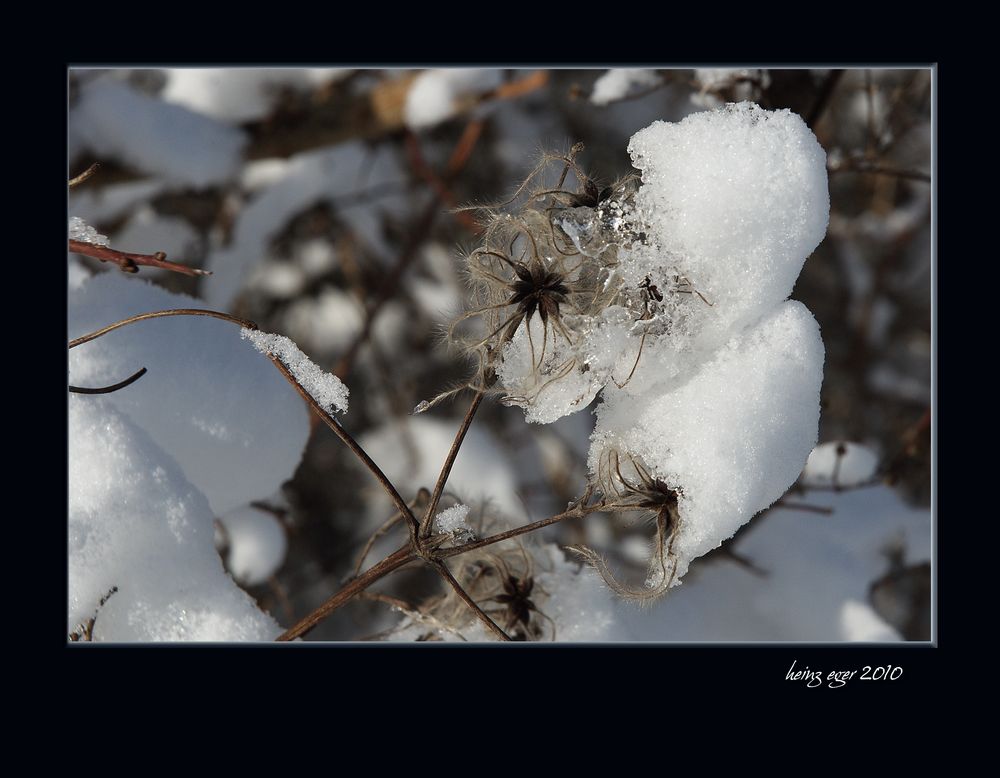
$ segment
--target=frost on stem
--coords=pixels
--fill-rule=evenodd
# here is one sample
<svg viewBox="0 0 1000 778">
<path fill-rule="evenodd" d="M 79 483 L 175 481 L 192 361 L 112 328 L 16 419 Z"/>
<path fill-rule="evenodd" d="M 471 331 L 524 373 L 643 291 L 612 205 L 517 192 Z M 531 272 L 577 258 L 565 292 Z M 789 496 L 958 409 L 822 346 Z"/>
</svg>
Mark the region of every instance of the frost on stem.
<svg viewBox="0 0 1000 778">
<path fill-rule="evenodd" d="M 620 510 L 648 510 L 656 519 L 656 540 L 645 589 L 635 591 L 617 582 L 598 555 L 587 549 L 581 551 L 618 593 L 647 601 L 679 583 L 692 560 L 720 544 L 759 511 L 769 506 L 796 480 L 816 439 L 824 353 L 816 322 L 802 305 L 787 301 L 803 263 L 825 235 L 829 214 L 825 153 L 801 118 L 787 110 L 768 112 L 751 103 L 738 103 L 690 116 L 676 124 L 656 122 L 632 137 L 628 149 L 640 173 L 602 190 L 578 168 L 574 155 L 547 158 L 507 202 L 485 209 L 490 218 L 484 244 L 467 258 L 476 303 L 453 327 L 472 317 L 483 321 L 486 329 L 468 343 L 495 380 L 488 388 L 502 392 L 506 403 L 524 407 L 527 421 L 547 423 L 587 406 L 601 392 L 589 461 L 593 481 Z M 546 168 L 563 172 L 554 186 L 538 183 Z M 576 179 L 576 192 L 563 185 L 570 171 Z"/>
<path fill-rule="evenodd" d="M 325 409 L 329 412 L 339 411 L 344 413 L 348 412 L 348 402 L 349 390 L 338 377 L 321 369 L 306 356 L 291 339 L 287 337 L 244 328 L 241 332 L 241 337 L 250 341 L 258 350 L 267 355 L 276 357 L 286 366 L 305 391 Z"/>
<path fill-rule="evenodd" d="M 98 246 L 109 246 L 110 242 L 107 236 L 98 233 L 96 229 L 85 222 L 81 217 L 69 217 L 68 228 L 69 240 L 77 240 L 86 243 Z"/>
</svg>

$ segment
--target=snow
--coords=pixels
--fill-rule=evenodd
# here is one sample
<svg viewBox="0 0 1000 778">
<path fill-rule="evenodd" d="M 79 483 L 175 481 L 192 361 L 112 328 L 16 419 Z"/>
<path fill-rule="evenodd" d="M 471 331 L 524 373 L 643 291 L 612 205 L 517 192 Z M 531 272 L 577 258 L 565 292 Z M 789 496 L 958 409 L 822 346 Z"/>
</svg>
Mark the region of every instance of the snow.
<svg viewBox="0 0 1000 778">
<path fill-rule="evenodd" d="M 81 217 L 69 217 L 68 228 L 69 239 L 100 246 L 109 246 L 109 240 L 106 236 L 98 233 L 96 229 L 86 223 Z"/>
<path fill-rule="evenodd" d="M 834 441 L 819 445 L 810 453 L 802 475 L 802 483 L 808 486 L 830 486 L 851 487 L 868 481 L 874 477 L 877 470 L 879 459 L 875 451 L 861 444 L 845 441 Z"/>
<path fill-rule="evenodd" d="M 262 118 L 268 114 L 283 88 L 308 89 L 328 81 L 338 80 L 349 74 L 350 70 L 335 68 L 230 68 L 173 68 L 165 70 L 167 81 L 161 96 L 166 101 L 219 120 L 234 122 L 246 122 Z"/>
<path fill-rule="evenodd" d="M 623 98 L 636 87 L 649 87 L 654 86 L 661 82 L 661 78 L 655 71 L 643 69 L 612 69 L 607 71 L 595 81 L 590 98 L 590 102 L 596 105 L 603 106 Z"/>
<path fill-rule="evenodd" d="M 338 377 L 321 369 L 304 354 L 293 341 L 284 336 L 243 328 L 240 336 L 249 341 L 263 354 L 277 357 L 291 372 L 306 392 L 328 412 L 333 413 L 337 411 L 344 413 L 348 412 L 348 402 L 349 390 Z"/>
<path fill-rule="evenodd" d="M 269 512 L 250 506 L 244 506 L 219 517 L 224 529 L 225 544 L 228 549 L 227 566 L 236 580 L 243 584 L 252 586 L 265 582 L 278 571 L 284 561 L 288 543 L 285 532 L 280 522 Z"/>
<path fill-rule="evenodd" d="M 171 183 L 203 188 L 230 180 L 236 176 L 246 138 L 242 132 L 179 106 L 169 104 L 143 94 L 114 79 L 105 78 L 96 80 L 83 88 L 78 102 L 71 112 L 70 121 L 81 144 L 99 157 L 111 158 L 144 173 L 155 174 Z"/>
<path fill-rule="evenodd" d="M 847 600 L 842 604 L 840 616 L 841 633 L 845 641 L 858 642 L 892 642 L 901 640 L 899 633 L 873 610 L 871 606 L 855 600 Z"/>
<path fill-rule="evenodd" d="M 74 290 L 83 285 L 90 276 L 90 272 L 77 257 L 70 255 L 68 264 L 67 281 L 67 289 Z"/>
<path fill-rule="evenodd" d="M 586 303 L 561 319 L 572 337 L 544 331 L 537 315 L 524 323 L 504 347 L 497 373 L 508 403 L 524 407 L 526 420 L 545 424 L 587 406 L 600 391 L 602 397 L 588 462 L 606 493 L 632 493 L 652 478 L 678 493 L 679 522 L 669 538 L 670 585 L 679 584 L 691 561 L 719 545 L 755 514 L 772 504 L 797 478 L 816 441 L 824 351 L 815 319 L 800 303 L 786 302 L 805 260 L 824 237 L 830 211 L 824 152 L 802 119 L 788 111 L 765 111 L 748 102 L 692 115 L 675 124 L 658 121 L 633 136 L 628 147 L 635 166 L 643 172 L 636 194 L 623 185 L 595 207 L 560 208 L 555 221 L 580 252 L 576 270 L 566 270 L 560 259 L 549 256 L 544 229 L 538 230 L 541 259 L 570 288 L 579 284 L 617 292 L 610 305 L 595 309 Z M 665 583 L 664 570 L 653 556 L 648 586 Z M 536 213 L 528 207 L 518 215 L 526 229 L 535 230 Z M 624 484 L 614 470 L 624 461 Z"/>
<path fill-rule="evenodd" d="M 789 296 L 804 262 L 824 237 L 830 212 L 825 153 L 802 119 L 788 110 L 766 111 L 751 103 L 737 103 L 712 111 L 693 114 L 676 124 L 657 122 L 634 135 L 628 146 L 635 166 L 641 170 L 643 184 L 635 199 L 640 221 L 648 227 L 652 247 L 637 253 L 629 280 L 637 283 L 648 273 L 658 280 L 671 273 L 685 277 L 713 306 L 692 306 L 690 328 L 697 330 L 698 346 L 718 345 L 725 336 L 746 326 Z"/>
<path fill-rule="evenodd" d="M 424 71 L 414 80 L 407 94 L 405 109 L 405 122 L 411 129 L 418 130 L 430 127 L 449 119 L 460 110 L 464 101 L 497 87 L 500 83 L 500 71 L 480 68 L 468 69 L 433 69 Z"/>
<path fill-rule="evenodd" d="M 684 575 L 691 560 L 719 545 L 758 512 L 769 506 L 794 483 L 816 441 L 824 350 L 814 318 L 801 304 L 789 301 L 754 327 L 740 334 L 675 388 L 646 394 L 639 403 L 623 392 L 612 396 L 600 406 L 589 459 L 591 472 L 606 477 L 610 455 L 637 458 L 654 477 L 679 493 L 680 524 L 674 544 L 677 580 Z"/>
<path fill-rule="evenodd" d="M 108 398 L 73 395 L 69 399 L 69 631 L 93 616 L 100 601 L 114 586 L 117 590 L 98 611 L 93 635 L 95 641 L 270 641 L 281 632 L 276 623 L 256 608 L 255 604 L 226 574 L 213 544 L 213 514 L 206 498 L 187 480 L 178 464 Z"/>
<path fill-rule="evenodd" d="M 181 465 L 188 480 L 204 493 L 218 515 L 275 491 L 295 471 L 309 433 L 308 413 L 303 401 L 272 364 L 241 343 L 237 326 L 213 318 L 183 316 L 149 320 L 125 327 L 69 351 L 70 383 L 79 386 L 102 386 L 117 382 L 145 366 L 149 372 L 131 386 L 107 396 L 107 402 L 130 417 Z M 117 273 L 103 273 L 85 281 L 68 295 L 68 336 L 72 339 L 134 314 L 174 308 L 201 308 L 204 304 L 187 296 L 174 294 L 142 280 Z"/>
</svg>

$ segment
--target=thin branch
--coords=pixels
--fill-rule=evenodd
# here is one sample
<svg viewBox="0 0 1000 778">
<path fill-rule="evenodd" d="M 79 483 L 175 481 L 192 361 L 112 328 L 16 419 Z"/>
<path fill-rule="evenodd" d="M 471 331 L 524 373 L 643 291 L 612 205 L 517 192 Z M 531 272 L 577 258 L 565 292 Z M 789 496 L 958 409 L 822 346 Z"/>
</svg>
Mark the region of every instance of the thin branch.
<svg viewBox="0 0 1000 778">
<path fill-rule="evenodd" d="M 283 375 L 294 387 L 320 418 L 368 469 L 379 483 L 409 524 L 412 539 L 416 539 L 419 525 L 411 510 L 389 479 L 361 446 L 319 402 L 301 385 L 288 367 L 276 356 L 269 354 L 267 355 Z"/>
<path fill-rule="evenodd" d="M 492 618 L 481 609 L 450 572 L 444 562 L 436 560 L 431 563 L 444 579 L 449 583 L 459 596 L 477 616 L 487 629 L 502 641 L 511 641 L 510 636 L 494 622 Z"/>
<path fill-rule="evenodd" d="M 420 537 L 425 538 L 430 535 L 435 511 L 438 505 L 446 483 L 466 434 L 472 422 L 477 410 L 483 399 L 483 392 L 477 392 L 453 441 L 446 459 L 443 465 L 420 527 Z"/>
<path fill-rule="evenodd" d="M 361 572 L 362 565 L 370 552 L 376 541 L 395 526 L 395 524 L 404 518 L 403 514 L 397 510 L 394 515 L 381 525 L 368 539 L 356 564 L 353 575 L 357 577 Z M 416 505 L 424 500 L 429 498 L 430 494 L 426 489 L 421 488 L 416 497 L 409 505 L 411 512 Z"/>
<path fill-rule="evenodd" d="M 111 261 L 117 264 L 123 272 L 132 273 L 138 273 L 138 266 L 145 266 L 154 267 L 191 276 L 199 276 L 212 275 L 211 271 L 194 268 L 167 260 L 165 252 L 157 252 L 151 255 L 119 251 L 106 246 L 101 246 L 81 241 L 69 239 L 69 251 L 97 259 L 102 262 Z"/>
<path fill-rule="evenodd" d="M 147 368 L 143 367 L 133 375 L 116 384 L 109 386 L 97 388 L 93 388 L 77 387 L 70 384 L 69 391 L 73 393 L 95 395 L 112 393 L 130 385 L 139 379 L 147 372 Z"/>
<path fill-rule="evenodd" d="M 117 329 L 143 320 L 166 317 L 179 316 L 204 316 L 216 318 L 236 324 L 244 328 L 254 330 L 259 329 L 254 322 L 224 313 L 207 309 L 169 309 L 135 315 L 119 321 L 93 332 L 69 341 L 68 348 L 70 349 L 96 339 Z"/>
<path fill-rule="evenodd" d="M 316 625 L 356 595 L 386 575 L 417 559 L 417 555 L 408 547 L 403 547 L 386 558 L 349 583 L 316 609 L 278 637 L 276 641 L 283 642 L 290 641 L 303 636 L 313 629 Z"/>
<path fill-rule="evenodd" d="M 923 172 L 897 168 L 874 161 L 862 159 L 850 159 L 837 163 L 829 163 L 827 167 L 830 173 L 849 172 L 868 173 L 878 175 L 885 175 L 903 179 L 920 181 L 930 183 L 932 176 Z"/>
<path fill-rule="evenodd" d="M 843 492 L 851 491 L 883 485 L 884 481 L 883 477 L 877 475 L 869 479 L 851 484 L 807 484 L 801 485 L 801 488 L 806 491 Z"/>
<path fill-rule="evenodd" d="M 832 507 L 819 506 L 803 503 L 793 503 L 782 500 L 777 500 L 772 507 L 811 512 L 826 515 L 835 513 Z"/>
<path fill-rule="evenodd" d="M 580 518 L 595 512 L 614 509 L 616 506 L 598 503 L 592 506 L 583 507 L 578 505 L 562 513 L 543 519 L 475 541 L 458 546 L 439 550 L 435 556 L 442 559 L 448 558 L 513 538 L 562 521 L 573 518 Z"/>
<path fill-rule="evenodd" d="M 70 189 L 82 183 L 88 179 L 97 171 L 101 164 L 95 162 L 92 164 L 84 171 L 75 177 L 69 180 L 68 185 Z"/>
<path fill-rule="evenodd" d="M 145 320 L 150 319 L 177 316 L 204 316 L 216 318 L 236 324 L 244 328 L 254 330 L 259 329 L 253 321 L 237 317 L 224 313 L 207 309 L 169 309 L 135 315 L 119 321 L 93 332 L 69 341 L 67 348 L 71 349 L 100 337 L 122 327 Z"/>
</svg>

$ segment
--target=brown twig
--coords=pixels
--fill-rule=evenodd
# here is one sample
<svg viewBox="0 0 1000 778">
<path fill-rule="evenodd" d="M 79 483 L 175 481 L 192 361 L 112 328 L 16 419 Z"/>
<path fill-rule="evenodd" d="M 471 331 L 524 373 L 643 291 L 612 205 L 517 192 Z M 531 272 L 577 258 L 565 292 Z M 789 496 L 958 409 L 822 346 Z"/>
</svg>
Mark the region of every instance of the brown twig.
<svg viewBox="0 0 1000 778">
<path fill-rule="evenodd" d="M 92 176 L 97 171 L 101 164 L 95 162 L 92 164 L 84 171 L 75 177 L 69 180 L 68 187 L 72 188 L 84 182 Z"/>
<path fill-rule="evenodd" d="M 145 266 L 154 267 L 191 276 L 199 276 L 212 275 L 211 271 L 194 268 L 167 260 L 165 252 L 157 252 L 151 255 L 119 251 L 106 246 L 101 246 L 77 240 L 69 239 L 69 251 L 97 259 L 102 262 L 111 261 L 117 264 L 123 272 L 132 273 L 138 273 L 138 266 Z"/>
<path fill-rule="evenodd" d="M 411 510 L 389 479 L 361 446 L 317 400 L 300 384 L 291 371 L 277 356 L 268 353 L 268 356 L 282 374 L 292 385 L 320 418 L 371 472 L 411 527 L 411 538 L 416 539 L 419 525 Z"/>
<path fill-rule="evenodd" d="M 399 549 L 347 584 L 316 609 L 278 637 L 276 641 L 283 642 L 293 640 L 308 633 L 320 622 L 356 595 L 386 575 L 417 559 L 417 554 L 407 546 Z"/>
<path fill-rule="evenodd" d="M 792 503 L 779 500 L 771 507 L 811 512 L 826 515 L 834 514 L 833 508 L 802 503 Z"/>
<path fill-rule="evenodd" d="M 203 316 L 216 318 L 236 324 L 244 328 L 254 330 L 259 329 L 254 322 L 224 313 L 207 309 L 170 309 L 134 315 L 93 332 L 69 341 L 67 348 L 71 349 L 100 337 L 122 327 L 145 320 L 150 319 L 177 316 Z"/>
<path fill-rule="evenodd" d="M 510 636 L 500 627 L 493 620 L 472 598 L 450 572 L 444 562 L 435 559 L 432 564 L 440 574 L 452 587 L 458 595 L 475 614 L 484 625 L 488 629 L 502 641 L 511 641 Z"/>
<path fill-rule="evenodd" d="M 69 392 L 73 393 L 95 395 L 112 393 L 130 385 L 143 376 L 148 370 L 144 367 L 134 374 L 120 382 L 106 387 L 94 388 L 77 387 L 72 385 L 69 386 Z"/>
<path fill-rule="evenodd" d="M 445 567 L 442 573 L 443 560 L 515 537 L 570 518 L 578 518 L 597 511 L 619 507 L 625 508 L 630 506 L 616 506 L 599 503 L 589 506 L 585 506 L 586 496 L 577 505 L 563 513 L 476 541 L 452 548 L 434 550 L 423 555 L 414 550 L 413 541 L 352 580 L 315 610 L 277 639 L 283 642 L 304 635 L 321 621 L 356 595 L 390 573 L 408 563 L 422 558 L 434 567 L 468 605 L 472 599 L 461 587 Z M 481 609 L 473 601 L 470 606 L 480 618 Z"/>
<path fill-rule="evenodd" d="M 873 160 L 859 159 L 849 159 L 843 162 L 835 163 L 828 163 L 827 169 L 830 173 L 849 172 L 865 173 L 890 176 L 903 179 L 920 181 L 930 183 L 931 175 L 919 171 L 915 171 L 896 168 Z"/>
<path fill-rule="evenodd" d="M 628 506 L 616 506 L 603 503 L 598 503 L 591 506 L 578 505 L 562 513 L 484 538 L 455 547 L 439 550 L 436 556 L 442 559 L 448 558 L 513 538 L 571 518 L 581 518 L 591 513 Z"/>
<path fill-rule="evenodd" d="M 426 538 L 430 535 L 435 511 L 438 505 L 446 483 L 466 434 L 483 399 L 483 392 L 477 392 L 459 428 L 440 472 L 420 527 L 420 538 Z"/>
</svg>

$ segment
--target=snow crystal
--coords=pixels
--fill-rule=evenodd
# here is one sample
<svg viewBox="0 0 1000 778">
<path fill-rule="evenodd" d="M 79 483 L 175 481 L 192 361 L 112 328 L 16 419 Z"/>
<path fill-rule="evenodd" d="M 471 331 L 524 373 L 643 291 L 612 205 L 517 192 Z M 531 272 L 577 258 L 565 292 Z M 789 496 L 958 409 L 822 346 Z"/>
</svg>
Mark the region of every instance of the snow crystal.
<svg viewBox="0 0 1000 778">
<path fill-rule="evenodd" d="M 634 87 L 643 87 L 654 86 L 660 82 L 661 78 L 655 71 L 643 69 L 612 69 L 607 71 L 595 81 L 590 98 L 591 103 L 602 106 L 625 97 Z"/>
<path fill-rule="evenodd" d="M 716 352 L 709 361 L 677 387 L 663 393 L 651 392 L 638 401 L 621 392 L 611 396 L 600 406 L 589 461 L 592 473 L 607 471 L 610 453 L 637 458 L 655 477 L 679 492 L 680 521 L 674 546 L 677 580 L 684 574 L 691 560 L 719 545 L 759 511 L 771 505 L 795 481 L 816 441 L 824 349 L 815 320 L 801 304 L 790 301 Z"/>
<path fill-rule="evenodd" d="M 414 81 L 407 94 L 405 109 L 405 122 L 412 129 L 421 129 L 433 126 L 453 116 L 461 107 L 461 102 L 498 86 L 500 82 L 500 71 L 487 69 L 433 69 L 422 72 Z"/>
<path fill-rule="evenodd" d="M 197 640 L 201 641 L 272 640 L 280 633 L 277 623 L 257 609 L 254 601 L 227 576 L 213 544 L 213 514 L 205 497 L 185 478 L 179 465 L 107 398 L 69 396 L 69 631 L 98 612 L 93 636 L 96 641 Z M 99 602 L 114 586 L 117 590 L 98 611 Z"/>
<path fill-rule="evenodd" d="M 842 441 L 820 444 L 810 453 L 802 475 L 803 484 L 817 486 L 831 485 L 849 487 L 868 481 L 875 475 L 878 465 L 878 456 L 873 450 L 860 444 Z"/>
<path fill-rule="evenodd" d="M 95 228 L 89 225 L 81 218 L 73 216 L 69 218 L 68 227 L 69 239 L 100 246 L 109 246 L 109 239 L 105 236 L 98 233 Z"/>
<path fill-rule="evenodd" d="M 310 430 L 306 405 L 273 365 L 241 345 L 237 327 L 213 318 L 184 316 L 149 320 L 126 327 L 69 351 L 70 383 L 80 386 L 104 386 L 121 380 L 145 365 L 149 372 L 135 384 L 107 396 L 107 400 L 148 432 L 183 468 L 187 478 L 205 494 L 218 514 L 273 493 L 295 471 Z M 119 273 L 103 273 L 89 279 L 68 294 L 68 337 L 77 337 L 132 315 L 165 309 L 202 307 L 201 302 Z"/>
<path fill-rule="evenodd" d="M 801 118 L 788 110 L 766 111 L 751 103 L 738 103 L 713 111 L 694 114 L 675 124 L 657 122 L 635 134 L 628 145 L 635 166 L 642 170 L 642 183 L 635 204 L 652 245 L 631 259 L 628 283 L 637 284 L 649 273 L 657 282 L 671 276 L 684 279 L 713 305 L 690 306 L 693 328 L 704 346 L 715 346 L 789 297 L 804 261 L 824 237 L 830 212 L 824 151 Z"/>
<path fill-rule="evenodd" d="M 287 367 L 310 396 L 314 399 L 329 413 L 339 411 L 345 414 L 348 410 L 348 402 L 349 390 L 338 377 L 321 369 L 304 354 L 292 340 L 284 336 L 262 332 L 258 330 L 241 329 L 241 337 L 248 340 L 262 353 L 276 357 Z"/>
<path fill-rule="evenodd" d="M 78 103 L 71 112 L 69 119 L 81 141 L 97 156 L 113 158 L 143 172 L 156 174 L 173 183 L 198 187 L 206 187 L 231 179 L 236 175 L 245 138 L 242 132 L 185 109 L 145 95 L 114 79 L 97 79 L 83 89 Z"/>
<path fill-rule="evenodd" d="M 249 506 L 244 506 L 221 516 L 219 520 L 224 528 L 225 545 L 228 549 L 227 566 L 236 580 L 245 585 L 256 585 L 264 582 L 277 572 L 284 560 L 287 548 L 287 538 L 281 523 L 269 512 Z"/>
<path fill-rule="evenodd" d="M 458 504 L 437 514 L 435 518 L 433 528 L 436 533 L 450 534 L 459 537 L 468 538 L 474 534 L 467 520 L 470 510 L 468 505 Z"/>
</svg>

